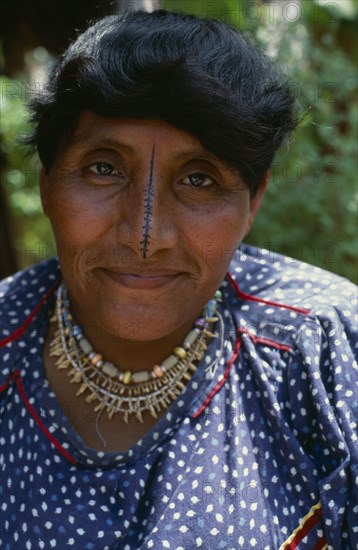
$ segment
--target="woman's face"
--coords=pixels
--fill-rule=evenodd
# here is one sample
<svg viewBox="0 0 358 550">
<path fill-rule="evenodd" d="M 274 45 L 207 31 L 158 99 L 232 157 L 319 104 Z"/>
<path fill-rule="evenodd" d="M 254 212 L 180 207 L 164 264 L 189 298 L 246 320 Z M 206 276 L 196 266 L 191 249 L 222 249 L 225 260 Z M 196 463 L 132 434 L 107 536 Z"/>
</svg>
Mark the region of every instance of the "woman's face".
<svg viewBox="0 0 358 550">
<path fill-rule="evenodd" d="M 87 112 L 81 115 L 70 141 L 58 154 L 50 173 L 42 175 L 41 188 L 44 209 L 53 227 L 63 275 L 68 287 L 77 316 L 84 323 L 91 323 L 114 337 L 142 341 L 162 338 L 191 323 L 220 286 L 235 250 L 250 227 L 263 193 L 264 184 L 253 200 L 238 174 L 204 149 L 195 137 L 162 121 L 109 119 Z"/>
</svg>

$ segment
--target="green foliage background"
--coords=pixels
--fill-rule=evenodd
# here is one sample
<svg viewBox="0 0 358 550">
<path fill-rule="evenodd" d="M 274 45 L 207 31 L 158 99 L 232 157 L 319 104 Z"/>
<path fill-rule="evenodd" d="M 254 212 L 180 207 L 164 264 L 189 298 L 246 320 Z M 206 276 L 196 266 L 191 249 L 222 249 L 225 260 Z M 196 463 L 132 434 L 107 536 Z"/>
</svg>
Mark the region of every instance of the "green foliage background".
<svg viewBox="0 0 358 550">
<path fill-rule="evenodd" d="M 244 0 L 210 1 L 163 0 L 160 5 L 165 8 L 219 19 L 243 29 L 269 54 L 277 58 L 284 71 L 291 76 L 302 116 L 301 124 L 278 154 L 271 171 L 271 180 L 262 209 L 246 241 L 331 270 L 357 282 L 357 167 L 355 159 L 357 136 L 357 120 L 355 26 L 357 18 L 357 2 L 348 0 L 337 2 L 311 1 L 291 2 L 291 12 L 278 2 L 270 4 Z M 5 186 L 16 223 L 16 246 L 21 267 L 55 254 L 54 241 L 48 222 L 42 213 L 38 190 L 39 160 L 35 157 L 23 157 L 26 152 L 18 143 L 19 136 L 27 132 L 25 101 L 30 93 L 23 80 L 10 80 L 2 77 L 0 81 L 1 93 L 1 147 L 8 161 L 5 177 Z"/>
</svg>

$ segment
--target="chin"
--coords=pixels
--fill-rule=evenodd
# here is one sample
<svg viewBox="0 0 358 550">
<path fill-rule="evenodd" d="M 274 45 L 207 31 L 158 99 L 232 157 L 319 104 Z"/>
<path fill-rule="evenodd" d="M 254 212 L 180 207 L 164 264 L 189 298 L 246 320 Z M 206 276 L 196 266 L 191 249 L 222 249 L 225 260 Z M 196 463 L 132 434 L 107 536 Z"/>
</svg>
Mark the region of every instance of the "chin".
<svg viewBox="0 0 358 550">
<path fill-rule="evenodd" d="M 107 308 L 98 311 L 96 323 L 109 333 L 113 335 L 118 339 L 131 341 L 149 341 L 159 339 L 175 331 L 181 325 L 183 321 L 173 319 L 170 323 L 168 315 L 163 315 L 163 310 L 154 309 L 143 309 L 143 305 L 133 309 L 130 306 L 121 304 L 118 309 L 113 310 L 113 303 L 111 310 Z M 108 313 L 112 310 L 112 314 Z"/>
</svg>

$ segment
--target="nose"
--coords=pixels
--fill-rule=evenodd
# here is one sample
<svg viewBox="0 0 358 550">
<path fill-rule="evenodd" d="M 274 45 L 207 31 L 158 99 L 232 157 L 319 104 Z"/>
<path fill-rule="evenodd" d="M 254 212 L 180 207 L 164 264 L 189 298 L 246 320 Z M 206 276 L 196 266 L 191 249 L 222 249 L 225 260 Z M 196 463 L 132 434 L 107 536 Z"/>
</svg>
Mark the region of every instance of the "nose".
<svg viewBox="0 0 358 550">
<path fill-rule="evenodd" d="M 128 194 L 128 201 L 125 216 L 122 209 L 118 225 L 118 239 L 121 244 L 130 247 L 135 253 L 138 259 L 148 259 L 163 251 L 171 249 L 175 246 L 178 232 L 176 227 L 174 198 L 171 192 L 171 185 L 166 180 L 165 174 L 160 174 L 159 169 L 155 169 L 154 162 L 154 147 L 148 171 L 135 181 L 130 184 Z"/>
</svg>

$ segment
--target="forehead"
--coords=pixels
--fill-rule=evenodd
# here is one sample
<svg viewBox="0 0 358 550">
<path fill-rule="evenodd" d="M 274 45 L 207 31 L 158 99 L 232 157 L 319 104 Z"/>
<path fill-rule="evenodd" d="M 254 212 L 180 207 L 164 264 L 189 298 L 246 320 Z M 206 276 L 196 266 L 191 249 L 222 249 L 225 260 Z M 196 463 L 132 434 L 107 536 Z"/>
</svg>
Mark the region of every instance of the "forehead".
<svg viewBox="0 0 358 550">
<path fill-rule="evenodd" d="M 72 147 L 84 147 L 92 144 L 98 146 L 115 145 L 119 145 L 130 153 L 135 153 L 136 150 L 150 146 L 156 145 L 156 149 L 167 150 L 175 150 L 178 152 L 183 152 L 195 150 L 214 158 L 214 156 L 204 149 L 198 139 L 190 133 L 179 129 L 161 120 L 119 119 L 100 116 L 91 112 L 84 112 L 80 116 L 66 145 Z"/>
</svg>

